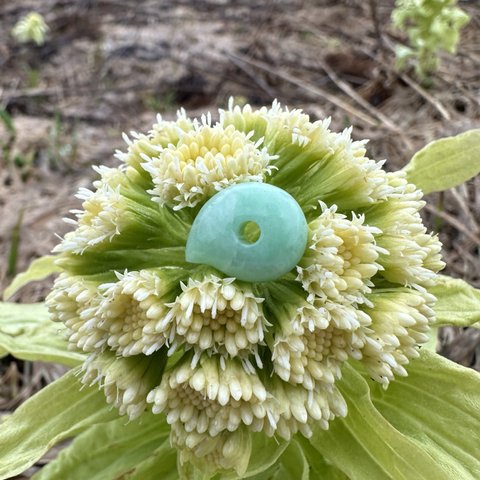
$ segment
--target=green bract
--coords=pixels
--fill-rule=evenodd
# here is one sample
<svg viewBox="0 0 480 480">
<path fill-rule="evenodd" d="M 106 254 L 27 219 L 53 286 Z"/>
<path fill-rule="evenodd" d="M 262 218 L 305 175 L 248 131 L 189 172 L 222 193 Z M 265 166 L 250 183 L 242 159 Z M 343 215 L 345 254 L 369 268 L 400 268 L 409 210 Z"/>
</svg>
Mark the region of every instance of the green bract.
<svg viewBox="0 0 480 480">
<path fill-rule="evenodd" d="M 0 458 L 6 459 L 0 478 L 20 472 L 55 442 L 83 430 L 82 434 L 36 478 L 172 478 L 343 479 L 478 478 L 479 466 L 472 437 L 480 426 L 479 376 L 420 348 L 430 340 L 431 328 L 446 323 L 449 305 L 469 313 L 455 315 L 456 326 L 478 323 L 479 294 L 472 288 L 437 274 L 443 267 L 438 238 L 428 233 L 418 213 L 424 204 L 421 191 L 409 181 L 419 167 L 433 161 L 434 143 L 405 171 L 386 173 L 380 163 L 366 157 L 365 142 L 352 142 L 349 128 L 340 134 L 329 130 L 329 120 L 313 122 L 302 111 L 284 109 L 276 102 L 269 108 L 254 109 L 230 104 L 213 124 L 209 115 L 192 121 L 181 111 L 176 122 L 159 119 L 148 134 L 134 134 L 126 152 L 118 152 L 119 168 L 98 167 L 94 190 L 80 189 L 83 209 L 75 212 L 74 228 L 54 250 L 59 254 L 53 268 L 62 270 L 46 303 L 53 319 L 66 327 L 69 347 L 85 353 L 72 359 L 82 366 L 31 399 L 4 422 L 0 442 Z M 267 183 L 288 192 L 301 208 L 308 225 L 306 249 L 292 270 L 266 281 L 253 274 L 250 282 L 232 278 L 206 264 L 188 263 L 184 253 L 194 220 L 211 198 L 219 200 L 206 235 L 215 232 L 215 242 L 230 238 L 233 217 L 246 222 L 258 220 L 254 210 L 221 208 L 228 191 L 243 182 Z M 97 384 L 117 413 L 92 413 L 91 404 L 99 405 Z M 27 425 L 29 415 L 41 410 L 49 429 L 36 422 L 31 433 L 17 425 Z M 17 284 L 48 273 L 48 260 L 27 272 Z M 75 414 L 69 422 L 71 394 L 84 383 Z M 439 171 L 439 185 L 449 186 L 444 164 Z M 56 397 L 55 406 L 45 406 L 50 394 Z M 269 224 L 258 221 L 260 237 Z M 445 428 L 446 417 L 456 428 Z M 262 189 L 263 203 L 270 188 Z M 242 188 L 254 195 L 256 188 Z"/>
</svg>

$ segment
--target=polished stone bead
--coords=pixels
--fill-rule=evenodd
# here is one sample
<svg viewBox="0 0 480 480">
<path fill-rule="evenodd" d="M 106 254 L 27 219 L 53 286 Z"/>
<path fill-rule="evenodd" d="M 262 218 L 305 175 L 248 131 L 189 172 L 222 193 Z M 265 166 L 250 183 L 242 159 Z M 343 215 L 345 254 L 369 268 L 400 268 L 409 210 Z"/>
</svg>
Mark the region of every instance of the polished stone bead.
<svg viewBox="0 0 480 480">
<path fill-rule="evenodd" d="M 206 202 L 199 212 L 193 224 L 187 241 L 186 252 L 186 261 L 212 266 L 227 275 L 244 281 L 257 282 L 276 280 L 294 268 L 304 253 L 306 247 L 308 231 L 306 219 L 299 205 L 291 195 L 279 188 L 265 183 L 251 182 L 233 185 L 219 192 Z"/>
</svg>

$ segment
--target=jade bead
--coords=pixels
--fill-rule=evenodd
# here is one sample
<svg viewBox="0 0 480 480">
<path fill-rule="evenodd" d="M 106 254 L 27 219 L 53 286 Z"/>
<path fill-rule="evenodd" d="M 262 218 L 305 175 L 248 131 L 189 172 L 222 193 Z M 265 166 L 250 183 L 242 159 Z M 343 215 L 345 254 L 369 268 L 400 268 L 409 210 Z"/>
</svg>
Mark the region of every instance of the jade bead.
<svg viewBox="0 0 480 480">
<path fill-rule="evenodd" d="M 194 221 L 187 240 L 186 251 L 186 261 L 193 263 L 204 264 L 214 267 L 227 275 L 244 281 L 259 282 L 276 280 L 294 268 L 303 255 L 306 247 L 308 232 L 307 222 L 301 208 L 292 196 L 280 188 L 265 183 L 251 182 L 233 185 L 216 194 L 204 204 Z M 252 232 L 252 226 L 257 226 L 257 239 Z"/>
</svg>

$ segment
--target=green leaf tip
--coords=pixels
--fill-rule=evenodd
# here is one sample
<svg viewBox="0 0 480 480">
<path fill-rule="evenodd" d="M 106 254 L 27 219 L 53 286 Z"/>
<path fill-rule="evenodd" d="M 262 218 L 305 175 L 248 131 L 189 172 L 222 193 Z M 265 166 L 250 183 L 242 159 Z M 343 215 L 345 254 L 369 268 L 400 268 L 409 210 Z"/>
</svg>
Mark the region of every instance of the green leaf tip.
<svg viewBox="0 0 480 480">
<path fill-rule="evenodd" d="M 10 478 L 24 471 L 38 460 L 54 445 L 83 431 L 92 425 L 112 420 L 118 417 L 118 413 L 107 405 L 103 394 L 95 388 L 85 388 L 80 391 L 81 385 L 77 377 L 78 371 L 76 368 L 60 378 L 29 399 L 1 424 L 0 435 L 0 480 Z"/>
<path fill-rule="evenodd" d="M 474 129 L 458 135 L 433 141 L 415 154 L 408 165 L 403 169 L 406 171 L 408 180 L 422 190 L 424 194 L 446 190 L 459 185 L 480 173 L 480 129 Z"/>
<path fill-rule="evenodd" d="M 26 271 L 17 275 L 9 286 L 4 290 L 3 299 L 6 300 L 10 298 L 21 288 L 31 282 L 41 280 L 52 274 L 60 272 L 61 268 L 54 263 L 58 256 L 51 255 L 47 255 L 37 259 L 32 262 Z"/>
<path fill-rule="evenodd" d="M 0 302 L 0 357 L 10 354 L 19 359 L 25 360 L 55 362 L 70 366 L 76 366 L 85 359 L 85 355 L 77 351 L 69 350 L 66 339 L 62 335 L 64 327 L 55 323 L 50 320 L 48 310 L 43 303 L 29 304 L 4 303 Z"/>
<path fill-rule="evenodd" d="M 443 326 L 470 327 L 480 328 L 480 290 L 473 287 L 466 282 L 460 279 L 456 279 L 446 276 L 440 276 L 438 283 L 433 287 L 429 288 L 429 292 L 433 294 L 437 297 L 437 301 L 434 306 L 435 315 L 435 319 L 432 325 L 439 327 Z"/>
</svg>

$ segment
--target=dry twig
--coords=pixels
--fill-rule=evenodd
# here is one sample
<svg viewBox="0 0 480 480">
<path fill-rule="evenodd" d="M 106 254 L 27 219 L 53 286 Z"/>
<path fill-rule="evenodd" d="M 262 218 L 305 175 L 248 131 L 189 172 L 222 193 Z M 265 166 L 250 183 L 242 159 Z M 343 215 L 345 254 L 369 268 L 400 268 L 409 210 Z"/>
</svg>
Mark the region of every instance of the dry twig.
<svg viewBox="0 0 480 480">
<path fill-rule="evenodd" d="M 431 204 L 427 203 L 425 206 L 425 209 L 433 213 L 437 216 L 443 219 L 475 243 L 475 244 L 480 245 L 480 237 L 473 233 L 468 230 L 467 227 L 454 217 L 448 213 L 440 210 Z"/>
</svg>

